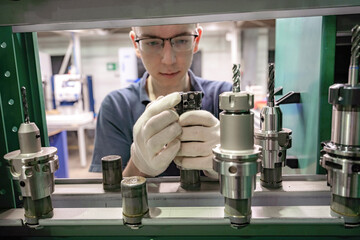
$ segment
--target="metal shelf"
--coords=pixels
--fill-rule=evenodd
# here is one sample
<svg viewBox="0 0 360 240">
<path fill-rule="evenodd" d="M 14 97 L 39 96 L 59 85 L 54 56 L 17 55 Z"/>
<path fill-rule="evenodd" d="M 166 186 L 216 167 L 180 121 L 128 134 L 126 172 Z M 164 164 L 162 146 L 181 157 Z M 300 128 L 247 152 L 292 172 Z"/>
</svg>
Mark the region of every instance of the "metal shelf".
<svg viewBox="0 0 360 240">
<path fill-rule="evenodd" d="M 59 0 L 50 1 L 36 0 L 31 2 L 19 1 L 5 1 L 2 5 L 2 13 L 0 17 L 0 26 L 13 26 L 13 32 L 31 32 L 96 28 L 111 28 L 128 27 L 142 25 L 153 25 L 223 21 L 256 20 L 296 17 L 336 15 L 360 13 L 360 4 L 358 0 L 354 0 L 344 1 L 340 0 L 298 1 L 276 0 L 271 1 L 265 0 L 255 0 L 251 1 L 243 0 L 223 0 L 220 5 L 218 0 L 203 0 L 199 1 L 187 0 L 180 1 L 174 0 L 161 1 L 157 0 L 124 0 L 120 1 L 110 0 L 104 0 L 102 1 L 92 0 L 63 1 Z"/>
</svg>

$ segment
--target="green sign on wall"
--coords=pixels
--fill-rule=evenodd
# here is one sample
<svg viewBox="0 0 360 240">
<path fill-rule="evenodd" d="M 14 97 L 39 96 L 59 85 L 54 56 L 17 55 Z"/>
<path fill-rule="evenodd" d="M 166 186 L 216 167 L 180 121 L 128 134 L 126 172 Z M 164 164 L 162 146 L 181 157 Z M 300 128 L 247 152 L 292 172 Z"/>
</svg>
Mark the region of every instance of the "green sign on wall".
<svg viewBox="0 0 360 240">
<path fill-rule="evenodd" d="M 117 63 L 112 62 L 108 62 L 110 63 L 107 63 L 107 70 L 109 71 L 113 71 L 117 70 Z"/>
</svg>

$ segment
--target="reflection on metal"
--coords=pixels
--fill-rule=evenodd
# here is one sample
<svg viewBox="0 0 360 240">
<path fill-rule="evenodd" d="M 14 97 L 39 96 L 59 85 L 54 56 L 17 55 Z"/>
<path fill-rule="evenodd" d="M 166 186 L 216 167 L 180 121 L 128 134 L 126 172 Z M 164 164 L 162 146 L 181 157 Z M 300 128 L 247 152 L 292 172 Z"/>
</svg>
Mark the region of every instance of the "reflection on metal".
<svg viewBox="0 0 360 240">
<path fill-rule="evenodd" d="M 251 236 L 255 237 L 264 236 L 293 236 L 299 236 L 304 237 L 304 232 L 309 236 L 336 236 L 357 238 L 360 233 L 360 228 L 349 229 L 344 227 L 344 219 L 332 216 L 329 211 L 330 197 L 330 188 L 326 186 L 326 177 L 317 175 L 300 176 L 290 176 L 284 175 L 282 188 L 271 191 L 257 184 L 253 199 L 251 224 L 239 229 L 229 227 L 231 221 L 224 211 L 224 199 L 219 192 L 219 183 L 203 177 L 200 191 L 184 191 L 180 186 L 179 177 L 173 177 L 151 178 L 147 179 L 149 202 L 149 215 L 141 219 L 142 228 L 138 230 L 131 229 L 124 224 L 121 194 L 114 192 L 105 192 L 102 187 L 101 179 L 91 180 L 64 179 L 56 180 L 56 190 L 52 196 L 54 207 L 54 216 L 49 219 L 40 219 L 38 229 L 30 229 L 23 225 L 23 209 L 12 209 L 0 211 L 0 237 L 5 236 L 52 236 L 50 237 L 67 236 L 146 236 L 150 237 L 159 236 Z"/>
<path fill-rule="evenodd" d="M 261 186 L 258 179 L 252 200 L 252 206 L 324 206 L 330 204 L 330 188 L 325 185 L 326 176 L 322 175 L 311 175 L 307 176 L 301 175 L 298 176 L 294 175 L 289 176 L 285 175 L 283 178 L 283 184 L 282 188 L 271 191 Z M 148 178 L 147 182 L 149 206 L 156 207 L 183 207 L 190 206 L 194 207 L 207 206 L 224 206 L 224 199 L 220 192 L 219 182 L 211 180 L 207 178 L 202 178 L 202 183 L 201 188 L 197 191 L 184 191 L 179 182 L 179 177 L 165 177 L 161 178 Z M 103 191 L 101 180 L 56 179 L 56 188 L 52 198 L 54 208 L 85 208 L 114 207 L 121 207 L 122 201 L 121 194 Z"/>
<path fill-rule="evenodd" d="M 360 86 L 358 78 L 359 70 L 360 40 L 360 26 L 356 25 L 352 30 L 352 39 L 351 58 L 349 70 L 349 79 L 348 84 L 336 84 L 331 86 L 329 90 L 329 102 L 333 107 L 331 141 L 324 143 L 323 153 L 320 160 L 321 164 L 328 172 L 328 183 L 331 187 L 332 193 L 331 209 L 333 214 L 343 216 L 347 224 L 360 224 L 360 129 Z"/>
<path fill-rule="evenodd" d="M 124 226 L 122 219 L 122 208 L 62 208 L 54 210 L 54 217 L 51 219 L 44 219 L 39 221 L 40 227 L 33 231 L 23 226 L 20 217 L 22 212 L 17 209 L 13 209 L 0 213 L 0 236 L 77 236 L 141 236 L 178 236 L 251 236 L 255 237 L 264 236 L 299 236 L 304 237 L 304 232 L 309 236 L 332 236 L 351 237 L 355 238 L 360 233 L 355 229 L 346 229 L 343 227 L 344 221 L 340 218 L 330 216 L 327 206 L 307 206 L 303 207 L 299 206 L 289 207 L 280 206 L 276 207 L 253 207 L 253 216 L 251 220 L 251 224 L 243 228 L 238 229 L 229 227 L 230 222 L 224 213 L 224 207 L 168 207 L 150 208 L 150 216 L 142 220 L 143 227 L 139 230 L 134 230 Z"/>
<path fill-rule="evenodd" d="M 149 215 L 148 219 L 144 219 L 144 225 L 163 224 L 167 224 L 169 219 L 179 219 L 175 223 L 180 225 L 186 221 L 186 225 L 194 223 L 199 224 L 202 218 L 203 223 L 211 224 L 211 219 L 218 220 L 217 224 L 221 223 L 225 225 L 229 223 L 224 212 L 224 207 L 158 207 L 149 209 Z M 325 206 L 295 206 L 291 207 L 279 206 L 271 207 L 253 207 L 253 216 L 251 221 L 255 223 L 274 221 L 272 223 L 286 222 L 291 218 L 296 222 L 300 223 L 309 220 L 315 223 L 328 222 L 342 222 L 341 220 L 331 216 L 328 210 Z M 107 223 L 116 220 L 123 220 L 123 208 L 60 208 L 54 210 L 54 217 L 51 219 L 46 219 L 39 221 L 43 227 L 59 225 L 68 226 L 80 221 L 85 225 L 88 220 L 90 225 L 90 220 L 98 220 L 100 226 L 102 220 Z M 21 217 L 21 210 L 17 209 L 13 209 L 0 214 L 0 226 L 4 226 L 4 220 L 16 219 Z M 15 222 L 8 224 L 15 226 L 19 224 Z"/>
</svg>

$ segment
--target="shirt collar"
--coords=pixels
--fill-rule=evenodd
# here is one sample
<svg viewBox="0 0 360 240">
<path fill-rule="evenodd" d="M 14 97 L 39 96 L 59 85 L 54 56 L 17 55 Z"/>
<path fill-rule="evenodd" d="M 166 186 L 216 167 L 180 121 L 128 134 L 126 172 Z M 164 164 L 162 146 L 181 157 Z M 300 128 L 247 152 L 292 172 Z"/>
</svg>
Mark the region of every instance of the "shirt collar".
<svg viewBox="0 0 360 240">
<path fill-rule="evenodd" d="M 151 102 L 150 101 L 148 94 L 146 90 L 146 79 L 147 79 L 149 75 L 147 71 L 143 74 L 141 81 L 140 79 L 140 99 L 141 103 L 145 104 L 146 105 Z"/>
<path fill-rule="evenodd" d="M 201 85 L 198 80 L 198 76 L 197 78 L 194 73 L 190 70 L 188 70 L 188 72 L 190 80 L 191 87 L 190 88 L 191 91 L 202 91 L 204 94 L 204 91 Z"/>
</svg>

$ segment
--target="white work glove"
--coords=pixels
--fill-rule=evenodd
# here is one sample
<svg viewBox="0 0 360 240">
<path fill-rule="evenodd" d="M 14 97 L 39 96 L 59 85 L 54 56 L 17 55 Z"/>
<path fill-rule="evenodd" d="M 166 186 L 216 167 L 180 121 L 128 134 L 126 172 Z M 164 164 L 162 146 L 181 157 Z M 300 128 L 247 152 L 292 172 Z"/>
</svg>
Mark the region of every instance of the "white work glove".
<svg viewBox="0 0 360 240">
<path fill-rule="evenodd" d="M 181 101 L 180 93 L 175 92 L 164 97 L 160 97 L 155 101 L 150 103 L 144 112 L 136 122 L 133 129 L 133 137 L 134 141 L 131 147 L 131 158 L 136 167 L 143 173 L 150 176 L 156 176 L 165 171 L 175 157 L 180 147 L 180 140 L 176 138 L 181 134 L 182 130 L 178 122 L 179 116 L 172 108 Z"/>
<path fill-rule="evenodd" d="M 204 170 L 205 175 L 212 178 L 218 178 L 218 174 L 213 169 L 213 157 L 212 148 L 220 143 L 220 124 L 218 119 L 213 116 L 210 112 L 202 110 L 193 110 L 182 114 L 179 119 L 179 122 L 182 127 L 181 142 L 181 147 L 174 162 L 179 166 L 185 169 Z"/>
</svg>

